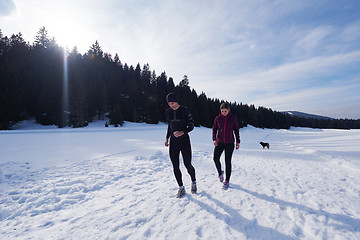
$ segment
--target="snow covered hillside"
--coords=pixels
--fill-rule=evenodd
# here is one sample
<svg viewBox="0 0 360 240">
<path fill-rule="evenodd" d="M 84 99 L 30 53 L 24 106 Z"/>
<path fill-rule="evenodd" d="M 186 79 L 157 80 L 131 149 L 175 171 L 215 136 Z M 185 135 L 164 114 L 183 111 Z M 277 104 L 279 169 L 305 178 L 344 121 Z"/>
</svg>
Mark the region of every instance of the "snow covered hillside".
<svg viewBox="0 0 360 240">
<path fill-rule="evenodd" d="M 103 123 L 96 124 L 80 129 L 29 126 L 10 131 L 0 131 L 0 239 L 268 239 L 360 239 L 360 130 L 319 130 L 299 128 L 288 130 L 265 130 L 248 127 L 240 130 L 241 138 L 240 150 L 234 152 L 232 177 L 228 191 L 222 190 L 212 158 L 213 148 L 210 128 L 196 128 L 190 134 L 193 151 L 193 164 L 197 173 L 198 194 L 190 194 L 190 178 L 182 164 L 183 179 L 187 193 L 182 199 L 175 198 L 177 187 L 167 149 L 164 145 L 166 124 L 151 125 L 127 123 L 121 128 L 105 128 Z M 259 141 L 270 142 L 270 149 L 262 149 Z"/>
</svg>

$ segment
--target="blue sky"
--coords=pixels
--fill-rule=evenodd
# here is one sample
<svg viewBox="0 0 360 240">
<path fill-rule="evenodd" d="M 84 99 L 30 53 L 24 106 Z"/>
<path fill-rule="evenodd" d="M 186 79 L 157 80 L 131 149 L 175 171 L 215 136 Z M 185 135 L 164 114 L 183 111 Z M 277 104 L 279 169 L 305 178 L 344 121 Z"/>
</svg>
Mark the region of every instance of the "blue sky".
<svg viewBox="0 0 360 240">
<path fill-rule="evenodd" d="M 113 55 L 118 54 L 122 62 L 134 66 L 139 62 L 141 66 L 148 63 L 158 76 L 163 71 L 177 83 L 187 74 L 191 86 L 199 94 L 204 91 L 208 97 L 266 107 L 278 111 L 293 110 L 339 118 L 360 119 L 360 0 L 305 0 L 299 1 L 235 0 L 231 1 L 205 0 L 190 1 L 148 0 L 138 1 L 104 0 L 100 1 L 82 0 L 64 0 L 60 1 L 44 0 L 0 0 L 0 28 L 5 36 L 21 32 L 26 40 L 32 43 L 39 28 L 45 26 L 48 30 L 50 36 L 55 38 L 61 46 L 66 46 L 71 49 L 75 44 L 81 53 L 85 53 L 97 39 L 103 50 Z"/>
</svg>

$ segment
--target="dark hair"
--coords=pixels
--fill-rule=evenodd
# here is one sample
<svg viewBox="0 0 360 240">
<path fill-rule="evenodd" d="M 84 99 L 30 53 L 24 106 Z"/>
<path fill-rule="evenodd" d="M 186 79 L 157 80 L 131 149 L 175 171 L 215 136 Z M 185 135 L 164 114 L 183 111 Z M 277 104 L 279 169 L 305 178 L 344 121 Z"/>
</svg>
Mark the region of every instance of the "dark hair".
<svg viewBox="0 0 360 240">
<path fill-rule="evenodd" d="M 220 107 L 220 111 L 222 109 L 226 109 L 230 110 L 230 105 L 227 103 L 225 102 L 221 104 Z"/>
</svg>

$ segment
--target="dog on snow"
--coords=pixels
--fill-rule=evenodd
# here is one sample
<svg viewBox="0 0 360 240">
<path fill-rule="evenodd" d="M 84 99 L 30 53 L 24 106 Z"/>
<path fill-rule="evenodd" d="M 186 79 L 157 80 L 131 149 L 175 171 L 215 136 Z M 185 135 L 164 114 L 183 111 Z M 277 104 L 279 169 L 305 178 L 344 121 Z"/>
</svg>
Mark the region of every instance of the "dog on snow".
<svg viewBox="0 0 360 240">
<path fill-rule="evenodd" d="M 269 143 L 264 142 L 260 142 L 261 146 L 262 144 L 263 150 L 266 146 L 269 150 L 269 145 L 270 147 Z"/>
</svg>

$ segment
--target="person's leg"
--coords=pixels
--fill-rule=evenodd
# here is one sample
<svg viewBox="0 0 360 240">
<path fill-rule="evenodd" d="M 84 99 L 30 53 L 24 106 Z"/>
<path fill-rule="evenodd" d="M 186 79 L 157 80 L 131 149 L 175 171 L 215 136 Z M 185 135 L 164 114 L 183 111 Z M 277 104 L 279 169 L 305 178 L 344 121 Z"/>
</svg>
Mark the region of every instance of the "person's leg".
<svg viewBox="0 0 360 240">
<path fill-rule="evenodd" d="M 225 181 L 228 182 L 229 182 L 231 174 L 232 169 L 231 160 L 234 149 L 234 144 L 226 144 L 225 147 L 225 161 L 226 177 Z"/>
<path fill-rule="evenodd" d="M 196 181 L 195 170 L 191 163 L 192 157 L 191 147 L 190 140 L 188 136 L 184 136 L 185 138 L 183 139 L 181 152 L 183 158 L 184 164 L 188 172 L 191 177 L 192 182 Z"/>
<path fill-rule="evenodd" d="M 169 152 L 170 157 L 173 167 L 173 171 L 177 182 L 179 186 L 183 186 L 182 177 L 182 176 L 179 165 L 179 157 L 180 151 L 178 145 L 178 143 L 171 143 L 170 141 Z"/>
<path fill-rule="evenodd" d="M 224 150 L 223 145 L 224 144 L 218 143 L 218 146 L 215 146 L 214 152 L 214 156 L 213 158 L 219 177 L 222 173 L 222 172 L 220 160 L 221 155 Z"/>
</svg>

